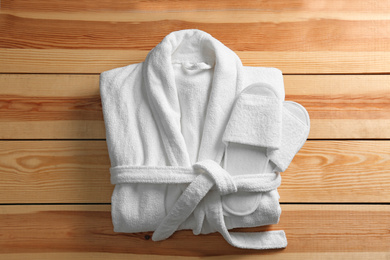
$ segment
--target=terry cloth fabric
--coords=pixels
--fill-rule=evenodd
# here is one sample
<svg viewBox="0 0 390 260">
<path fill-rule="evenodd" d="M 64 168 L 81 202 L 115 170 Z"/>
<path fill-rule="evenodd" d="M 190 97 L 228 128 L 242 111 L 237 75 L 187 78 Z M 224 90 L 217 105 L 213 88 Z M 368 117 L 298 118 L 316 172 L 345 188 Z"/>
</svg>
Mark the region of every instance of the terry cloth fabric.
<svg viewBox="0 0 390 260">
<path fill-rule="evenodd" d="M 283 124 L 282 124 L 281 147 L 280 149 L 268 149 L 267 154 L 272 162 L 274 162 L 277 167 L 277 170 L 281 172 L 285 171 L 293 159 L 296 153 L 300 150 L 307 138 L 309 134 L 310 128 L 310 120 L 307 112 L 304 107 L 299 104 L 295 102 L 289 101 L 284 102 L 282 117 Z M 304 118 L 300 118 L 293 112 L 298 110 L 302 112 L 297 112 Z M 290 109 L 293 107 L 295 107 L 294 109 Z M 288 107 L 290 107 L 289 111 Z"/>
<path fill-rule="evenodd" d="M 222 166 L 225 144 L 222 139 L 237 96 L 246 87 L 258 81 L 271 86 L 281 103 L 284 99 L 283 77 L 280 70 L 273 68 L 253 67 L 243 66 L 237 55 L 209 34 L 199 30 L 184 30 L 170 33 L 148 54 L 144 62 L 113 69 L 100 74 L 100 90 L 106 133 L 106 138 L 111 164 L 111 182 L 116 185 L 112 195 L 112 219 L 115 232 L 141 232 L 154 231 L 153 240 L 163 240 L 177 230 L 192 229 L 194 234 L 220 232 L 230 245 L 242 248 L 260 249 L 281 248 L 286 246 L 287 242 L 283 231 L 274 231 L 251 233 L 230 232 L 229 229 L 240 227 L 252 227 L 278 223 L 281 211 L 277 189 L 281 181 L 279 172 L 271 172 L 262 174 L 231 176 Z M 260 202 L 255 211 L 245 216 L 231 214 L 223 210 L 221 199 L 238 191 L 262 193 Z M 280 145 L 284 144 L 281 138 Z"/>
<path fill-rule="evenodd" d="M 260 84 L 256 83 L 243 90 L 238 97 L 233 109 L 223 137 L 223 142 L 231 142 L 263 147 L 268 147 L 271 149 L 279 149 L 281 141 L 282 123 L 282 109 L 283 105 L 282 100 L 275 95 L 271 86 L 267 84 Z M 263 94 L 259 91 L 262 91 L 266 94 Z"/>
</svg>

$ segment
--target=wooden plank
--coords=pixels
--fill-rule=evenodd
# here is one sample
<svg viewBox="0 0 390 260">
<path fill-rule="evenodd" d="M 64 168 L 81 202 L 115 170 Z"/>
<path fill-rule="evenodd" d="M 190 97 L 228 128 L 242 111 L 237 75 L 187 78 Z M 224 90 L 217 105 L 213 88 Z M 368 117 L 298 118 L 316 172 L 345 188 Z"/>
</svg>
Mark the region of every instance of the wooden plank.
<svg viewBox="0 0 390 260">
<path fill-rule="evenodd" d="M 0 170 L 2 177 L 0 184 L 0 203 L 110 203 L 111 195 L 114 186 L 110 184 L 110 179 L 109 169 L 110 165 L 105 141 L 1 141 L 0 146 Z M 279 190 L 281 202 L 295 203 L 300 202 L 316 202 L 390 203 L 390 181 L 389 177 L 390 161 L 390 141 L 308 141 L 296 156 L 286 172 L 282 173 L 282 184 Z"/>
<path fill-rule="evenodd" d="M 43 11 L 45 12 L 61 10 L 69 12 L 86 11 L 92 11 L 96 12 L 109 10 L 122 11 L 144 11 L 178 11 L 209 10 L 256 9 L 275 11 L 296 10 L 319 11 L 337 11 L 342 10 L 351 12 L 356 11 L 365 12 L 383 12 L 389 8 L 388 1 L 377 1 L 373 2 L 362 0 L 355 0 L 352 5 L 349 0 L 333 0 L 321 1 L 299 0 L 287 1 L 279 0 L 259 2 L 255 1 L 242 1 L 238 2 L 234 0 L 227 0 L 218 2 L 205 0 L 194 0 L 190 1 L 182 0 L 173 1 L 167 0 L 150 1 L 144 0 L 132 0 L 131 2 L 124 0 L 118 0 L 114 2 L 99 2 L 98 6 L 94 0 L 85 0 L 81 1 L 75 0 L 70 0 L 63 2 L 39 0 L 2 0 L 2 8 L 6 10 Z"/>
<path fill-rule="evenodd" d="M 127 49 L 148 50 L 154 47 L 166 35 L 173 31 L 189 28 L 196 28 L 207 31 L 235 51 L 347 51 L 389 51 L 390 40 L 387 36 L 390 26 L 390 19 L 388 15 L 390 5 L 381 12 L 368 12 L 364 9 L 357 11 L 347 11 L 342 8 L 338 10 L 329 10 L 313 12 L 304 8 L 292 10 L 286 5 L 277 10 L 262 10 L 260 4 L 257 9 L 209 10 L 181 11 L 177 9 L 175 16 L 170 12 L 138 13 L 134 11 L 104 11 L 64 12 L 61 6 L 58 10 L 34 12 L 34 10 L 20 11 L 10 8 L 2 9 L 0 16 L 0 33 L 1 37 L 0 48 L 57 49 Z M 116 22 L 115 26 L 111 25 Z"/>
<path fill-rule="evenodd" d="M 88 139 L 105 138 L 105 132 L 99 90 L 99 77 L 95 75 L 11 75 L 2 74 L 0 78 L 0 138 L 7 139 L 32 139 L 36 138 L 51 139 L 74 139 L 81 138 Z"/>
<path fill-rule="evenodd" d="M 176 260 L 180 259 L 189 260 L 205 259 L 210 260 L 258 260 L 260 255 L 249 255 L 244 253 L 239 256 L 235 255 L 207 256 L 200 256 L 198 257 L 194 256 L 150 255 L 140 255 L 125 253 L 107 253 L 103 252 L 93 253 L 84 252 L 72 253 L 65 253 L 59 252 L 57 253 L 21 253 L 1 254 L 2 259 L 9 260 L 29 259 L 30 260 L 52 260 L 50 259 L 62 260 L 75 259 L 73 260 L 84 259 L 88 259 L 107 260 L 105 259 L 116 260 L 128 259 L 135 260 Z M 302 260 L 309 259 L 307 260 L 315 259 L 322 260 L 320 259 L 344 260 L 348 259 L 361 260 L 366 260 L 370 259 L 377 260 L 388 260 L 389 252 L 327 252 L 295 253 L 284 253 L 282 254 L 278 253 L 274 254 L 268 254 L 262 253 L 261 258 L 263 260 Z"/>
<path fill-rule="evenodd" d="M 60 202 L 69 203 L 110 202 L 110 198 L 113 187 L 110 183 L 110 175 L 108 169 L 110 164 L 106 145 L 105 141 L 10 141 L 2 141 L 0 147 L 0 171 L 2 175 L 2 180 L 0 184 L 1 203 L 56 203 Z"/>
<path fill-rule="evenodd" d="M 360 0 L 352 5 L 344 0 L 333 4 L 315 3 L 252 3 L 245 1 L 239 6 L 235 3 L 212 3 L 201 1 L 194 4 L 186 5 L 175 1 L 171 4 L 164 1 L 151 4 L 143 1 L 131 4 L 120 2 L 106 8 L 104 4 L 97 6 L 88 2 L 82 4 L 72 1 L 66 4 L 16 1 L 6 1 L 0 12 L 0 60 L 0 73 L 98 73 L 107 69 L 143 60 L 147 52 L 162 40 L 164 36 L 173 31 L 188 28 L 197 28 L 207 31 L 237 53 L 246 65 L 279 67 L 286 73 L 389 73 L 390 69 L 388 62 L 390 55 L 390 41 L 387 36 L 390 26 L 389 10 L 390 6 L 383 3 L 375 4 Z"/>
<path fill-rule="evenodd" d="M 175 20 L 187 22 L 196 23 L 206 18 L 208 23 L 224 24 L 226 23 L 230 24 L 233 20 L 235 24 L 250 23 L 276 23 L 274 24 L 293 22 L 307 22 L 314 19 L 325 19 L 330 20 L 353 21 L 384 21 L 389 20 L 388 13 L 383 11 L 374 13 L 370 12 L 349 12 L 345 10 L 333 11 L 324 10 L 316 11 L 314 16 L 312 11 L 302 10 L 285 10 L 282 17 L 279 12 L 272 12 L 268 10 L 250 9 L 243 10 L 240 9 L 236 10 L 217 10 L 213 12 L 206 10 L 176 11 L 174 16 Z M 152 17 L 150 12 L 132 12 L 130 17 L 129 11 L 122 10 L 118 11 L 110 11 L 109 9 L 104 11 L 94 10 L 78 12 L 64 12 L 59 10 L 53 11 L 19 11 L 3 9 L 1 13 L 11 15 L 17 17 L 12 19 L 48 19 L 72 21 L 129 22 L 151 22 L 168 20 L 172 20 L 172 12 L 153 12 Z M 265 47 L 273 49 L 277 46 L 284 46 L 277 42 L 275 46 L 267 46 Z M 360 42 L 358 46 L 369 49 Z M 372 36 L 379 36 L 372 32 Z M 141 46 L 134 46 L 139 48 Z"/>
<path fill-rule="evenodd" d="M 100 73 L 107 70 L 139 62 L 143 62 L 148 52 L 147 50 L 95 50 L 85 49 L 81 50 L 67 49 L 12 49 L 0 48 L 0 73 Z M 351 52 L 331 51 L 303 52 L 291 51 L 276 52 L 254 51 L 236 51 L 245 66 L 275 67 L 281 70 L 285 74 L 339 74 L 390 73 L 390 65 L 387 60 L 390 60 L 390 52 Z"/>
<path fill-rule="evenodd" d="M 311 128 L 309 138 L 316 139 L 336 138 L 347 139 L 380 138 L 378 139 L 390 138 L 390 118 L 390 77 L 387 75 L 316 75 L 308 76 L 288 75 L 284 77 L 285 84 L 286 100 L 291 100 L 300 103 L 308 110 L 311 120 Z"/>
<path fill-rule="evenodd" d="M 0 138 L 5 139 L 105 139 L 105 132 L 100 100 L 99 87 L 99 75 L 57 75 L 45 74 L 41 75 L 21 74 L 1 74 L 0 79 Z M 311 130 L 309 138 L 314 139 L 336 139 L 341 138 L 354 139 L 377 138 L 381 139 L 390 138 L 390 75 L 287 75 L 283 77 L 285 81 L 286 100 L 292 100 L 300 103 L 305 106 L 311 117 Z"/>
<path fill-rule="evenodd" d="M 285 259 L 284 254 L 290 259 L 313 259 L 312 255 L 316 255 L 324 258 L 333 254 L 352 253 L 360 259 L 372 252 L 375 256 L 388 256 L 390 240 L 389 227 L 390 205 L 282 205 L 282 213 L 279 225 L 246 229 L 240 229 L 247 231 L 285 230 L 289 244 L 285 250 L 272 250 L 262 251 L 238 249 L 228 245 L 220 235 L 216 233 L 206 235 L 194 236 L 191 231 L 181 231 L 176 233 L 169 239 L 159 242 L 154 242 L 150 239 L 146 239 L 146 235 L 150 236 L 152 232 L 130 234 L 114 233 L 112 229 L 110 209 L 110 205 L 76 205 L 70 206 L 60 205 L 24 206 L 1 206 L 0 219 L 1 230 L 0 243 L 0 253 L 7 254 L 17 253 L 26 255 L 30 253 L 36 257 L 48 253 L 55 254 L 76 253 L 79 258 L 85 254 L 105 252 L 106 256 L 118 253 L 123 256 L 127 253 L 139 255 L 145 254 L 154 255 L 212 256 L 221 255 L 265 255 L 272 259 L 278 258 Z"/>
</svg>

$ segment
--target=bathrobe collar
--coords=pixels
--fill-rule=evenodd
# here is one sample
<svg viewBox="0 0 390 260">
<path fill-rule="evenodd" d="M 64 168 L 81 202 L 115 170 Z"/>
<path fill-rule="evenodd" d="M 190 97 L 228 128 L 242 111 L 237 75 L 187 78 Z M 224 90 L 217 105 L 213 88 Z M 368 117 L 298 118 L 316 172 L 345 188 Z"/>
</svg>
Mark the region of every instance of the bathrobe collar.
<svg viewBox="0 0 390 260">
<path fill-rule="evenodd" d="M 180 116 L 180 106 L 172 61 L 177 60 L 187 62 L 206 62 L 214 67 L 214 72 L 206 114 L 198 157 L 198 161 L 210 159 L 220 163 L 222 159 L 224 148 L 222 137 L 236 96 L 242 89 L 242 62 L 235 53 L 209 34 L 199 30 L 183 30 L 174 32 L 166 36 L 155 48 L 150 51 L 143 64 L 143 79 L 147 97 L 162 138 L 169 162 L 173 166 L 189 166 L 195 162 L 190 162 L 189 156 L 181 129 Z"/>
</svg>

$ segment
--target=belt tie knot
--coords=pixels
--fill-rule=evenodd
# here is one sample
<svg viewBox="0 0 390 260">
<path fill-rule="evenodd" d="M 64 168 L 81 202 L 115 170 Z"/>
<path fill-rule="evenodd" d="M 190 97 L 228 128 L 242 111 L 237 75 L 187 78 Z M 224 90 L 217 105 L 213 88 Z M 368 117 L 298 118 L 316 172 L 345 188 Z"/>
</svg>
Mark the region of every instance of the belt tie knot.
<svg viewBox="0 0 390 260">
<path fill-rule="evenodd" d="M 194 170 L 201 171 L 202 174 L 206 174 L 211 177 L 218 190 L 221 195 L 226 195 L 228 194 L 237 192 L 237 186 L 234 180 L 230 174 L 217 163 L 215 161 L 211 160 L 206 160 L 195 163 L 193 166 Z"/>
</svg>

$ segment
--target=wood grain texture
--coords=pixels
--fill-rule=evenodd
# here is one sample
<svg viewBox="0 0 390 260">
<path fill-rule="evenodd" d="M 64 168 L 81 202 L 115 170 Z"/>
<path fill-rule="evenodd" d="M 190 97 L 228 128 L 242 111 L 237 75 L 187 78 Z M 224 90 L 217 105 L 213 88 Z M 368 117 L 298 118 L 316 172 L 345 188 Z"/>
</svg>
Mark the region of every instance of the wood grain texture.
<svg viewBox="0 0 390 260">
<path fill-rule="evenodd" d="M 237 53 L 246 65 L 279 67 L 285 73 L 389 73 L 390 69 L 388 62 L 390 55 L 390 40 L 388 36 L 390 28 L 389 4 L 358 0 L 351 4 L 346 1 L 297 1 L 272 3 L 268 1 L 256 2 L 249 1 L 233 2 L 193 1 L 184 3 L 180 1 L 160 1 L 104 2 L 98 5 L 91 1 L 47 3 L 37 0 L 30 2 L 5 0 L 0 11 L 0 73 L 98 73 L 108 69 L 142 61 L 148 52 L 170 32 L 183 29 L 195 28 L 207 31 Z"/>
<path fill-rule="evenodd" d="M 292 0 L 287 2 L 283 0 L 265 1 L 244 1 L 226 0 L 222 1 L 194 0 L 190 1 L 184 0 L 178 0 L 174 1 L 168 0 L 156 0 L 152 1 L 146 0 L 133 0 L 99 1 L 98 6 L 94 0 L 85 0 L 81 1 L 77 0 L 59 1 L 31 0 L 2 0 L 2 8 L 5 10 L 44 11 L 46 12 L 62 10 L 67 12 L 90 11 L 98 12 L 110 10 L 121 11 L 166 11 L 213 10 L 234 10 L 247 9 L 277 11 L 294 10 L 321 11 L 335 11 L 358 12 L 382 12 L 389 9 L 388 1 L 380 1 L 354 0 L 353 4 L 348 0 L 328 0 L 324 1 L 296 0 Z"/>
<path fill-rule="evenodd" d="M 11 139 L 31 139 L 35 138 L 52 139 L 76 139 L 81 138 L 88 139 L 105 138 L 105 132 L 99 90 L 99 77 L 95 75 L 11 75 L 4 74 L 0 76 L 0 138 Z"/>
<path fill-rule="evenodd" d="M 106 143 L 103 141 L 61 141 L 57 142 L 47 141 L 2 141 L 0 147 L 0 156 L 2 179 L 0 183 L 0 190 L 1 203 L 87 203 L 110 202 L 110 198 L 113 187 L 110 183 L 109 160 Z"/>
<path fill-rule="evenodd" d="M 30 260 L 52 260 L 50 259 L 62 260 L 75 259 L 73 260 L 84 259 L 98 259 L 107 260 L 105 259 L 116 260 L 128 259 L 135 260 L 176 260 L 180 259 L 189 260 L 205 259 L 210 260 L 258 260 L 260 256 L 256 255 L 243 254 L 237 255 L 205 256 L 194 256 L 150 255 L 141 255 L 126 253 L 107 253 L 103 252 L 91 253 L 84 252 L 80 253 L 66 253 L 59 252 L 55 253 L 19 253 L 1 254 L 2 259 L 9 260 L 29 259 Z M 261 256 L 261 260 L 276 260 L 280 259 L 287 260 L 310 260 L 315 259 L 322 260 L 320 259 L 343 260 L 349 259 L 358 260 L 366 260 L 370 259 L 377 260 L 388 260 L 389 252 L 322 252 L 300 253 L 287 253 L 283 252 L 283 254 L 270 252 L 270 254 L 266 254 L 263 252 Z"/>
<path fill-rule="evenodd" d="M 5 7 L 0 14 L 0 22 L 1 48 L 33 48 L 38 49 L 45 48 L 108 49 L 127 49 L 150 50 L 166 35 L 173 31 L 188 28 L 196 28 L 204 30 L 210 33 L 235 51 L 371 51 L 389 51 L 390 41 L 387 36 L 390 28 L 390 19 L 387 14 L 390 10 L 390 6 L 381 5 L 376 11 L 367 12 L 367 3 L 360 6 L 361 10 L 349 10 L 345 8 L 347 1 L 341 1 L 341 8 L 323 8 L 321 4 L 313 4 L 302 2 L 300 6 L 292 4 L 276 5 L 270 8 L 267 3 L 258 3 L 249 9 L 236 4 L 236 8 L 230 9 L 220 4 L 218 8 L 212 8 L 217 4 L 206 1 L 199 2 L 201 9 L 175 1 L 170 7 L 177 6 L 176 15 L 158 8 L 160 3 L 151 3 L 150 7 L 157 6 L 149 11 L 142 9 L 142 3 L 127 4 L 127 7 L 118 10 L 116 6 L 122 3 L 115 3 L 103 9 L 104 3 L 99 11 L 93 6 L 82 11 L 70 10 L 66 7 L 73 3 L 64 4 L 64 9 L 59 3 L 56 10 L 49 4 L 43 11 L 41 2 L 27 4 L 27 8 L 18 8 L 24 3 L 10 3 L 6 1 Z M 172 10 L 165 1 L 163 4 L 168 10 Z M 113 27 L 111 22 L 118 22 Z M 240 35 L 239 42 L 236 35 Z M 149 15 L 152 10 L 154 15 Z"/>
<path fill-rule="evenodd" d="M 193 28 L 201 29 L 209 33 L 234 51 L 343 51 L 347 52 L 382 51 L 389 51 L 390 41 L 387 37 L 390 27 L 390 18 L 383 13 L 360 14 L 348 13 L 326 12 L 315 14 L 303 11 L 271 13 L 267 11 L 257 11 L 238 10 L 218 12 L 184 12 L 173 16 L 169 13 L 158 14 L 135 14 L 127 12 L 115 13 L 111 12 L 107 13 L 101 12 L 89 15 L 85 13 L 71 14 L 60 12 L 49 13 L 45 12 L 37 13 L 4 11 L 0 12 L 0 48 L 45 49 L 113 49 L 150 50 L 172 31 Z"/>
<path fill-rule="evenodd" d="M 314 252 L 323 257 L 331 254 L 347 252 L 366 257 L 369 253 L 385 256 L 390 256 L 389 246 L 390 242 L 389 226 L 390 206 L 386 205 L 377 206 L 373 205 L 360 206 L 356 205 L 282 205 L 282 214 L 279 224 L 270 226 L 246 229 L 240 229 L 247 231 L 285 230 L 289 244 L 285 250 L 268 250 L 264 251 L 244 250 L 232 247 L 217 233 L 206 235 L 194 236 L 191 231 L 181 231 L 176 233 L 169 239 L 159 242 L 154 242 L 150 239 L 146 239 L 146 235 L 150 236 L 152 232 L 128 234 L 112 232 L 110 206 L 77 205 L 71 206 L 44 206 L 2 206 L 0 214 L 1 233 L 0 240 L 0 253 L 6 254 L 17 253 L 32 253 L 36 254 L 53 253 L 78 253 L 79 257 L 85 254 L 105 252 L 107 257 L 111 254 L 116 253 L 147 254 L 197 256 L 226 255 L 266 255 L 273 259 L 278 257 L 284 259 L 284 253 L 291 258 L 312 259 L 310 254 Z"/>
<path fill-rule="evenodd" d="M 0 138 L 15 139 L 105 139 L 105 132 L 99 90 L 99 75 L 57 75 L 45 74 L 41 75 L 21 74 L 1 74 L 0 79 Z M 308 110 L 311 120 L 311 130 L 309 138 L 314 139 L 334 139 L 343 138 L 354 139 L 377 138 L 381 139 L 390 137 L 390 75 L 286 75 L 284 77 L 286 93 L 286 100 L 292 100 L 302 104 Z"/>
<path fill-rule="evenodd" d="M 195 23 L 207 19 L 207 23 L 218 24 L 232 24 L 232 19 L 236 19 L 234 23 L 237 24 L 256 23 L 260 22 L 265 23 L 273 23 L 277 24 L 291 22 L 306 22 L 315 19 L 354 21 L 364 22 L 365 21 L 384 21 L 389 20 L 387 12 L 368 13 L 370 12 L 353 12 L 339 11 L 337 12 L 325 10 L 316 11 L 315 16 L 312 11 L 304 10 L 283 10 L 283 15 L 277 12 L 256 9 L 246 10 L 241 9 L 239 10 L 216 10 L 214 13 L 209 10 L 193 10 L 182 12 L 175 12 L 175 21 L 179 20 L 185 22 L 190 22 Z M 106 21 L 113 22 L 152 22 L 166 20 L 172 20 L 172 11 L 158 12 L 133 12 L 129 16 L 129 11 L 124 10 L 118 11 L 112 11 L 109 9 L 102 11 L 97 10 L 92 12 L 85 11 L 79 12 L 63 12 L 57 10 L 49 12 L 45 11 L 28 11 L 12 10 L 4 11 L 1 13 L 27 19 L 52 19 L 61 21 L 65 20 L 72 21 L 98 21 L 102 22 Z M 368 47 L 361 42 L 359 47 Z M 283 46 L 279 42 L 276 46 Z M 274 47 L 266 46 L 272 49 L 276 47 Z M 372 36 L 376 35 L 371 32 Z M 142 46 L 136 46 L 139 48 Z"/>
<path fill-rule="evenodd" d="M 114 186 L 110 182 L 109 169 L 110 165 L 105 141 L 1 141 L 0 146 L 0 170 L 2 177 L 0 184 L 0 203 L 110 203 L 111 195 Z M 308 141 L 296 156 L 286 172 L 282 173 L 282 186 L 278 189 L 281 197 L 279 201 L 292 203 L 303 202 L 317 202 L 389 203 L 390 199 L 390 141 Z"/>
<path fill-rule="evenodd" d="M 16 49 L 0 48 L 0 73 L 100 73 L 107 70 L 143 61 L 149 51 L 135 50 L 95 50 L 85 49 L 81 50 L 73 49 Z M 282 70 L 283 74 L 337 74 L 390 73 L 390 51 L 360 52 L 322 51 L 314 52 L 292 51 L 276 52 L 236 51 L 245 66 L 275 67 Z"/>
</svg>

